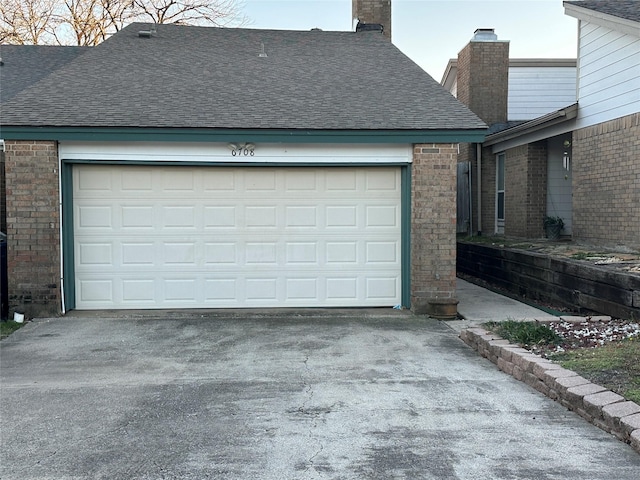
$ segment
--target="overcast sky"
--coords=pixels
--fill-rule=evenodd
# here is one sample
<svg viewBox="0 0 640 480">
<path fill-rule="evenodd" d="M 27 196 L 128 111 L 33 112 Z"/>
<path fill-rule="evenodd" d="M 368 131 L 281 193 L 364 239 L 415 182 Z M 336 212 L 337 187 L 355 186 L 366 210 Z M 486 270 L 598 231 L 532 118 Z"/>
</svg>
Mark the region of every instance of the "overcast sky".
<svg viewBox="0 0 640 480">
<path fill-rule="evenodd" d="M 435 80 L 440 81 L 449 59 L 457 57 L 458 52 L 468 43 L 477 28 L 494 28 L 500 40 L 510 40 L 510 58 L 575 58 L 577 41 L 577 19 L 565 15 L 562 0 L 392 0 L 392 43 L 430 74 Z M 351 10 L 351 0 L 244 0 L 244 12 L 252 23 L 247 27 L 298 30 L 316 28 L 331 31 L 352 31 Z"/>
</svg>

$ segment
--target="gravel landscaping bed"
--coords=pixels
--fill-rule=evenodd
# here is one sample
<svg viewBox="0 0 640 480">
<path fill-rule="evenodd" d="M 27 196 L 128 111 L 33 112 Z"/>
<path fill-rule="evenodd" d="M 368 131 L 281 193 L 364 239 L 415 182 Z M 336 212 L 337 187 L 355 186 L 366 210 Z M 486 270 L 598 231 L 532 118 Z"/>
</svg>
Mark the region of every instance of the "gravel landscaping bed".
<svg viewBox="0 0 640 480">
<path fill-rule="evenodd" d="M 640 323 L 633 321 L 602 316 L 581 317 L 575 316 L 561 316 L 557 321 L 545 322 L 546 325 L 563 339 L 562 343 L 558 345 L 527 345 L 526 348 L 546 358 L 552 354 L 564 352 L 581 348 L 592 348 L 601 346 L 609 342 L 618 341 L 634 337 L 640 336 Z"/>
</svg>

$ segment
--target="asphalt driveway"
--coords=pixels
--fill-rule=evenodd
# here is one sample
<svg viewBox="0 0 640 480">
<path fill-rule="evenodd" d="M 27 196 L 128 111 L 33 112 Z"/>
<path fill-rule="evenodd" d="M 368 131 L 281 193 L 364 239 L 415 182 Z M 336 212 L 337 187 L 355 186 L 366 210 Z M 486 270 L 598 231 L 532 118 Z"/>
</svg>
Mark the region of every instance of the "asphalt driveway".
<svg viewBox="0 0 640 480">
<path fill-rule="evenodd" d="M 408 312 L 366 311 L 316 311 L 282 315 L 171 313 L 113 318 L 103 315 L 36 320 L 0 343 L 2 443 L 0 447 L 0 478 L 5 479 L 450 479 L 638 479 L 640 454 L 532 389 L 502 373 L 463 344 L 444 322 L 411 316 Z"/>
</svg>

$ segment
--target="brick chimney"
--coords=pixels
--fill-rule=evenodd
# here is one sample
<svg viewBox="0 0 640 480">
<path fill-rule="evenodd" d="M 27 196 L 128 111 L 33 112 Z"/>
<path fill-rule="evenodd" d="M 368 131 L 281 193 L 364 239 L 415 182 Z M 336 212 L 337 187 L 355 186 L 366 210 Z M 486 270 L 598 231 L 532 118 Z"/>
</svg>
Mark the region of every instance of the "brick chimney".
<svg viewBox="0 0 640 480">
<path fill-rule="evenodd" d="M 493 29 L 477 29 L 472 40 L 458 53 L 457 72 L 457 98 L 484 121 L 488 124 L 503 123 L 507 121 L 508 77 L 509 63 L 509 41 L 499 41 Z"/>
<path fill-rule="evenodd" d="M 379 24 L 383 26 L 383 35 L 391 41 L 391 0 L 352 0 L 352 18 L 362 24 Z"/>
</svg>

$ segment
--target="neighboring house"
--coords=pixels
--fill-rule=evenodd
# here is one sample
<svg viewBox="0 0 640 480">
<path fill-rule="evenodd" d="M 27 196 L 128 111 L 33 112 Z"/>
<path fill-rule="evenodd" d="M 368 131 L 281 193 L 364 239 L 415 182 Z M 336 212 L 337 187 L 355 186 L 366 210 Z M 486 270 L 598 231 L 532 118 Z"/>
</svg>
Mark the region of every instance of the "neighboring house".
<svg viewBox="0 0 640 480">
<path fill-rule="evenodd" d="M 255 30 L 132 24 L 4 103 L 0 134 L 6 145 L 10 306 L 34 316 L 80 309 L 402 306 L 430 313 L 455 304 L 455 174 L 458 142 L 482 142 L 487 126 L 377 31 L 344 32 Z M 360 21 L 385 24 L 390 18 L 373 19 L 354 9 Z"/>
<path fill-rule="evenodd" d="M 575 59 L 509 59 L 509 42 L 499 40 L 492 29 L 478 29 L 467 47 L 461 53 L 463 60 L 461 75 L 462 95 L 468 102 L 472 102 L 472 109 L 492 125 L 489 134 L 517 126 L 576 102 L 576 79 L 577 71 Z M 565 220 L 565 234 L 571 234 L 571 172 L 563 166 L 563 156 L 556 141 L 551 143 L 546 164 L 548 182 L 546 196 L 548 200 L 550 214 L 562 216 Z M 468 173 L 469 146 L 464 146 L 459 171 L 458 232 L 470 233 L 472 212 L 472 205 L 481 205 L 483 199 L 477 197 L 477 178 L 473 177 L 475 196 L 470 195 Z M 504 195 L 501 191 L 497 200 L 495 194 L 484 197 L 485 211 L 489 210 L 492 216 L 491 223 L 485 225 L 484 231 L 491 233 L 504 233 Z M 450 59 L 442 79 L 441 84 L 455 96 L 458 92 L 458 59 Z M 522 215 L 521 211 L 516 213 L 517 203 L 527 201 L 511 189 L 517 195 L 509 210 L 516 218 Z M 515 233 L 515 224 L 511 222 L 510 235 L 537 236 L 537 228 L 523 234 Z M 486 49 L 493 49 L 492 55 L 481 55 Z M 513 170 L 516 175 L 524 172 L 518 168 Z M 496 214 L 496 208 L 500 209 L 500 215 Z M 479 228 L 471 231 L 476 232 L 483 229 Z M 499 164 L 504 168 L 504 161 Z"/>
<path fill-rule="evenodd" d="M 459 54 L 455 82 L 446 73 L 443 84 L 490 125 L 489 134 L 482 144 L 461 147 L 461 161 L 470 161 L 473 188 L 472 233 L 495 234 L 533 238 L 542 237 L 544 216 L 560 216 L 565 222 L 564 234 L 579 242 L 598 245 L 636 248 L 640 247 L 640 108 L 640 12 L 635 1 L 564 1 L 565 13 L 577 18 L 579 35 L 575 100 L 567 96 L 569 70 L 549 83 L 540 70 L 539 85 L 531 85 L 517 93 L 514 89 L 524 72 L 514 68 L 526 60 L 508 60 L 508 42 L 502 42 L 484 33 L 481 38 L 472 40 Z M 547 92 L 540 98 L 528 97 L 546 107 L 536 117 L 527 118 L 526 113 L 535 110 L 516 108 L 515 94 L 534 95 L 541 87 Z M 553 61 L 545 61 L 545 72 L 550 73 Z M 561 98 L 565 99 L 564 105 L 557 104 Z"/>
</svg>

